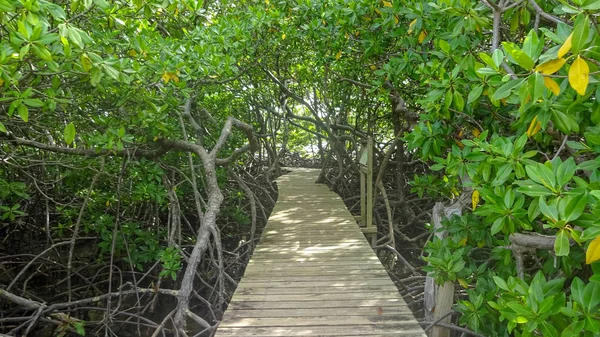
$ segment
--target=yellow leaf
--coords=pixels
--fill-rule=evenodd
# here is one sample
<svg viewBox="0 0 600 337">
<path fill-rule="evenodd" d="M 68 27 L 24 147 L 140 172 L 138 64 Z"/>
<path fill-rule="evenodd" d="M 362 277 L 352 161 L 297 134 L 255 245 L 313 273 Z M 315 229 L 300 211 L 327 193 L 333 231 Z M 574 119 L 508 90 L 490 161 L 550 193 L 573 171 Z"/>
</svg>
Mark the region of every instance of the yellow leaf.
<svg viewBox="0 0 600 337">
<path fill-rule="evenodd" d="M 477 138 L 480 136 L 481 132 L 477 129 L 473 129 L 472 132 L 473 136 Z"/>
<path fill-rule="evenodd" d="M 0 78 L 0 87 L 2 87 L 5 82 L 4 80 Z"/>
<path fill-rule="evenodd" d="M 165 71 L 162 75 L 161 78 L 165 83 L 168 83 L 170 81 L 170 77 L 169 73 Z"/>
<path fill-rule="evenodd" d="M 285 33 L 283 34 L 282 35 L 281 37 L 283 41 L 284 40 L 286 39 L 286 34 Z"/>
<path fill-rule="evenodd" d="M 383 6 L 386 7 L 393 7 L 392 3 L 391 3 L 387 1 L 381 1 L 383 2 Z"/>
<path fill-rule="evenodd" d="M 464 238 L 459 241 L 459 245 L 461 246 L 465 246 L 467 243 L 467 239 L 466 237 Z"/>
<path fill-rule="evenodd" d="M 566 59 L 562 58 L 557 59 L 551 60 L 539 65 L 536 67 L 536 71 L 538 71 L 544 74 L 549 75 L 553 74 L 559 70 L 566 62 Z"/>
<path fill-rule="evenodd" d="M 394 15 L 394 19 L 396 26 L 399 22 L 399 19 L 397 15 Z"/>
<path fill-rule="evenodd" d="M 600 260 L 600 236 L 597 237 L 591 241 L 586 251 L 586 264 L 590 264 L 596 261 Z"/>
<path fill-rule="evenodd" d="M 427 36 L 427 34 L 426 30 L 422 30 L 420 34 L 419 35 L 418 39 L 419 43 L 423 43 L 423 42 Z"/>
<path fill-rule="evenodd" d="M 467 284 L 466 280 L 460 278 L 458 279 L 457 280 L 462 287 L 466 289 L 469 287 L 468 282 Z"/>
<path fill-rule="evenodd" d="M 374 65 L 372 65 L 370 66 L 371 70 L 375 70 L 378 68 Z"/>
<path fill-rule="evenodd" d="M 571 33 L 563 45 L 561 47 L 558 52 L 558 57 L 559 59 L 563 57 L 571 48 L 572 44 L 572 34 Z"/>
<path fill-rule="evenodd" d="M 478 204 L 480 199 L 480 195 L 479 191 L 475 190 L 474 190 L 472 194 L 472 209 L 475 210 Z"/>
<path fill-rule="evenodd" d="M 130 55 L 128 56 L 134 57 L 138 55 L 138 53 L 133 49 L 131 49 L 128 54 Z"/>
<path fill-rule="evenodd" d="M 178 76 L 174 73 L 165 71 L 161 77 L 162 80 L 166 83 L 167 83 L 172 80 L 175 82 L 179 82 L 179 80 Z"/>
<path fill-rule="evenodd" d="M 545 86 L 557 96 L 560 94 L 560 88 L 558 84 L 551 78 L 549 77 L 544 77 L 544 82 Z"/>
<path fill-rule="evenodd" d="M 568 76 L 571 87 L 581 95 L 585 95 L 586 90 L 589 82 L 589 67 L 585 61 L 579 55 L 571 66 Z"/>
<path fill-rule="evenodd" d="M 535 135 L 541 128 L 541 122 L 538 121 L 538 117 L 536 114 L 532 120 L 528 128 L 526 133 L 528 137 L 531 137 Z"/>
<path fill-rule="evenodd" d="M 110 200 L 107 200 L 105 204 L 106 207 L 109 207 L 110 205 Z"/>
<path fill-rule="evenodd" d="M 82 54 L 80 58 L 80 61 L 83 69 L 87 72 L 91 69 L 91 62 L 88 56 L 84 54 Z"/>
<path fill-rule="evenodd" d="M 526 132 L 527 136 L 530 137 L 532 136 L 532 133 L 535 126 L 537 122 L 538 117 L 536 114 L 532 120 Z"/>
<path fill-rule="evenodd" d="M 336 55 L 336 60 L 339 60 L 340 59 L 342 55 L 342 51 L 340 50 Z"/>
<path fill-rule="evenodd" d="M 375 7 L 375 12 L 380 15 L 382 14 L 380 10 L 376 8 Z"/>
<path fill-rule="evenodd" d="M 417 22 L 417 19 L 414 19 L 414 20 L 410 22 L 408 32 L 406 33 L 411 34 L 412 34 L 413 30 L 414 32 L 414 27 Z"/>
</svg>

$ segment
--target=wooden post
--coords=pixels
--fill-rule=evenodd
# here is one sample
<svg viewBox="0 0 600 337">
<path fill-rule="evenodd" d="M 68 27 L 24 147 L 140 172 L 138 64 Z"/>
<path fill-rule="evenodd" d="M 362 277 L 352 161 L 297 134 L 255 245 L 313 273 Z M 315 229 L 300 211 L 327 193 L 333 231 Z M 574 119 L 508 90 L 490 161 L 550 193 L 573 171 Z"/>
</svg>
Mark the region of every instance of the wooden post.
<svg viewBox="0 0 600 337">
<path fill-rule="evenodd" d="M 360 216 L 361 226 L 365 226 L 367 222 L 367 216 L 366 211 L 367 207 L 366 200 L 366 187 L 367 183 L 366 178 L 366 172 L 363 172 L 363 168 L 361 164 L 359 167 L 360 171 L 360 185 L 361 205 L 361 209 Z"/>
<path fill-rule="evenodd" d="M 441 285 L 435 284 L 434 279 L 429 273 L 426 278 L 424 292 L 425 320 L 429 322 L 434 322 L 451 312 L 454 298 L 455 285 L 450 280 Z M 449 217 L 453 214 L 461 215 L 461 209 L 455 205 L 446 208 L 441 202 L 437 202 L 434 206 L 432 212 L 432 222 L 434 226 L 435 235 L 441 239 L 446 236 L 446 232 L 441 230 L 443 217 Z M 450 329 L 437 326 L 434 326 L 430 331 L 429 337 L 450 337 Z M 440 322 L 450 323 L 451 317 L 449 316 Z"/>
<path fill-rule="evenodd" d="M 372 154 L 373 150 L 373 141 L 371 137 L 369 137 L 366 144 L 364 144 L 359 155 L 359 161 L 361 193 L 361 214 L 360 218 L 362 231 L 367 237 L 373 246 L 376 246 L 377 229 L 373 224 L 373 206 L 374 202 L 373 198 L 373 158 Z"/>
<path fill-rule="evenodd" d="M 376 246 L 376 235 L 377 231 L 376 228 L 373 228 L 373 202 L 374 204 L 373 195 L 373 141 L 372 137 L 368 137 L 367 146 L 368 157 L 367 166 L 367 213 L 366 226 L 370 233 L 372 246 Z"/>
</svg>

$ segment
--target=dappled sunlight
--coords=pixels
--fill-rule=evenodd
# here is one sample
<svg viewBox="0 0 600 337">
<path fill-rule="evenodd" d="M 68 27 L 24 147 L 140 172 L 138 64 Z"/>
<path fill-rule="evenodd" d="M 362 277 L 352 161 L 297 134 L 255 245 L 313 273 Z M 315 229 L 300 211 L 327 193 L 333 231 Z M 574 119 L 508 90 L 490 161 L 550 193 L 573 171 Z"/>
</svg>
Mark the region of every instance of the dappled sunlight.
<svg viewBox="0 0 600 337">
<path fill-rule="evenodd" d="M 425 336 L 415 319 L 352 216 L 339 197 L 325 186 L 314 183 L 319 171 L 308 169 L 297 169 L 278 178 L 279 198 L 244 274 L 215 336 L 313 336 L 328 335 L 333 331 L 335 336 L 386 335 L 408 332 L 413 336 Z"/>
</svg>

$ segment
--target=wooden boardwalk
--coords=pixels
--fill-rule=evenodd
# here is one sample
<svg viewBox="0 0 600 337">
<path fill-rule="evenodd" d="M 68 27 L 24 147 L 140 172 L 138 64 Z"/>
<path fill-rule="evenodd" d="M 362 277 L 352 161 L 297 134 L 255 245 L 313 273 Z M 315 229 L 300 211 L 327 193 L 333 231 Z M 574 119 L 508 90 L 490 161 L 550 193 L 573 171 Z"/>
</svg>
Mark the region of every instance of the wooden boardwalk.
<svg viewBox="0 0 600 337">
<path fill-rule="evenodd" d="M 258 336 L 282 337 L 295 336 L 399 336 L 422 337 L 426 336 L 389 277 L 341 199 L 325 185 L 315 184 L 319 171 L 308 169 L 296 169 L 278 179 L 279 197 L 259 243 L 216 333 L 216 337 L 237 336 L 241 337 Z"/>
</svg>

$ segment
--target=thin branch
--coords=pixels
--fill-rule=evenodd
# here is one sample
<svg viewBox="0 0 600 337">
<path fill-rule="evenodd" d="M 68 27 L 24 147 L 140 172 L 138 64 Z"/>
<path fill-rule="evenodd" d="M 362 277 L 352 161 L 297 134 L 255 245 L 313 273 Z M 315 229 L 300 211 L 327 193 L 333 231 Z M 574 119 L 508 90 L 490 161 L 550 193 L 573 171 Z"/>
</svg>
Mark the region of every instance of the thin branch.
<svg viewBox="0 0 600 337">
<path fill-rule="evenodd" d="M 567 23 L 559 18 L 547 13 L 537 4 L 536 0 L 529 0 L 529 2 L 537 13 L 541 16 L 547 20 L 552 22 L 556 24 L 562 23 L 567 24 Z"/>
</svg>

